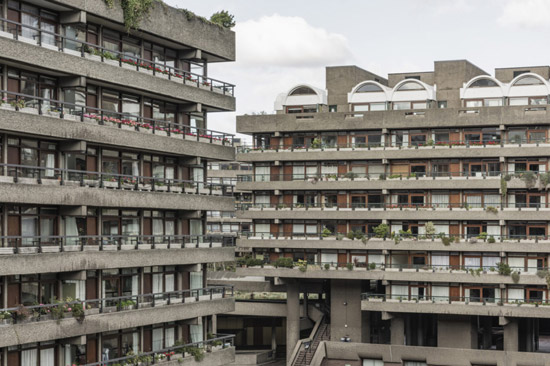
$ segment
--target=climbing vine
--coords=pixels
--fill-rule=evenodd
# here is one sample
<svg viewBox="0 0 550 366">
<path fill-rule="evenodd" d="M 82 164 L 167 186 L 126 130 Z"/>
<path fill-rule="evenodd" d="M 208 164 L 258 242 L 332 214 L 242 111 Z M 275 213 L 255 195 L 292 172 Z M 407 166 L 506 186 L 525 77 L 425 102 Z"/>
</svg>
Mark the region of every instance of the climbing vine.
<svg viewBox="0 0 550 366">
<path fill-rule="evenodd" d="M 120 0 L 121 6 L 123 11 L 124 23 L 128 32 L 131 29 L 137 29 L 140 23 L 149 13 L 153 5 L 154 0 Z M 114 0 L 104 0 L 108 7 L 113 8 L 114 6 Z"/>
</svg>

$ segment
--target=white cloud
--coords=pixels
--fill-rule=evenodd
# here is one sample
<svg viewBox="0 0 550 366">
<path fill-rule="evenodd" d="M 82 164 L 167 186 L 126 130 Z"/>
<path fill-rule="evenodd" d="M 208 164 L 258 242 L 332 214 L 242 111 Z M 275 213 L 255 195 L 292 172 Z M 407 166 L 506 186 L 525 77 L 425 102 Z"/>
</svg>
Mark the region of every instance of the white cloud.
<svg viewBox="0 0 550 366">
<path fill-rule="evenodd" d="M 503 8 L 501 16 L 498 18 L 498 22 L 502 25 L 507 26 L 514 26 L 524 28 L 541 28 L 550 26 L 550 0 L 509 0 Z"/>
<path fill-rule="evenodd" d="M 270 16 L 264 16 L 256 20 L 249 20 L 238 24 L 234 29 L 237 34 L 237 55 L 239 64 L 248 65 L 286 67 L 303 67 L 322 66 L 331 64 L 340 63 L 351 58 L 351 53 L 347 39 L 342 35 L 328 32 L 324 29 L 314 27 L 306 22 L 302 17 L 288 17 L 275 14 Z"/>
</svg>

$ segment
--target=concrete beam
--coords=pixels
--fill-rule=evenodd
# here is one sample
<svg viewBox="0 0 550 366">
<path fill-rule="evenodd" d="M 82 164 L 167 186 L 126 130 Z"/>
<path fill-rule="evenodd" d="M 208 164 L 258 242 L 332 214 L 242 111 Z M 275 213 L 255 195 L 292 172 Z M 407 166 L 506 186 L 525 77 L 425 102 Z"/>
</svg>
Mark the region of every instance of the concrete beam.
<svg viewBox="0 0 550 366">
<path fill-rule="evenodd" d="M 300 338 L 300 312 L 299 289 L 297 282 L 287 283 L 287 306 L 286 311 L 287 315 L 286 328 L 286 351 L 287 363 L 290 363 L 290 358 L 295 347 Z"/>
</svg>

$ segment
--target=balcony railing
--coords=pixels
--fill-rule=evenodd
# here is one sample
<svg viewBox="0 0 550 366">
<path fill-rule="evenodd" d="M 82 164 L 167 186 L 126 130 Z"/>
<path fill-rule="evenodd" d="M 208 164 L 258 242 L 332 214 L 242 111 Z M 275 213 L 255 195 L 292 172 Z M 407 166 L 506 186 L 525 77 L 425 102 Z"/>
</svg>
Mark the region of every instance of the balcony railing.
<svg viewBox="0 0 550 366">
<path fill-rule="evenodd" d="M 520 211 L 524 210 L 531 211 L 545 211 L 550 208 L 550 203 L 536 203 L 532 202 L 518 203 L 492 203 L 488 204 L 443 202 L 435 203 L 421 202 L 423 203 L 406 203 L 402 204 L 398 203 L 294 203 L 290 204 L 280 203 L 276 204 L 266 203 L 259 203 L 241 204 L 237 205 L 237 210 L 246 211 L 279 211 L 283 210 L 306 211 L 401 211 L 444 211 L 461 210 L 478 212 L 485 211 L 496 214 L 500 211 Z"/>
<path fill-rule="evenodd" d="M 530 305 L 537 306 L 550 306 L 550 300 L 544 299 L 509 298 L 505 299 L 493 297 L 475 296 L 439 296 L 417 295 L 392 295 L 380 294 L 364 293 L 360 295 L 363 301 L 374 302 L 405 302 L 422 303 L 445 304 L 451 304 L 456 303 L 461 305 L 468 304 L 492 305 L 497 306 L 509 305 L 514 306 Z"/>
<path fill-rule="evenodd" d="M 100 172 L 55 168 L 30 166 L 13 164 L 0 164 L 0 171 L 7 173 L 7 176 L 0 176 L 0 182 L 12 182 L 16 183 L 23 182 L 28 184 L 30 179 L 36 180 L 36 184 L 48 184 L 59 183 L 59 185 L 64 185 L 70 183 L 76 183 L 83 187 L 111 188 L 115 189 L 126 190 L 179 193 L 227 196 L 233 196 L 234 190 L 234 186 L 228 184 L 210 183 L 188 180 L 183 180 L 141 176 L 137 175 L 129 175 Z"/>
<path fill-rule="evenodd" d="M 333 143 L 327 144 L 323 143 L 315 144 L 291 144 L 269 145 L 264 146 L 242 145 L 237 148 L 237 152 L 242 153 L 267 152 L 287 152 L 328 151 L 332 152 L 337 151 L 352 151 L 357 150 L 364 151 L 372 150 L 379 151 L 390 150 L 388 151 L 419 149 L 441 149 L 464 148 L 494 147 L 521 146 L 525 145 L 532 146 L 538 146 L 542 144 L 550 144 L 550 138 L 519 139 L 515 138 L 509 139 L 502 138 L 497 140 L 480 141 L 464 140 L 457 140 L 434 142 L 421 142 L 408 144 L 391 142 L 387 143 Z"/>
<path fill-rule="evenodd" d="M 0 31 L 0 36 L 22 41 L 77 56 L 121 67 L 123 67 L 143 72 L 180 83 L 211 91 L 225 95 L 234 96 L 235 85 L 184 70 L 173 67 L 164 63 L 159 63 L 122 52 L 116 51 L 83 41 L 42 29 L 3 18 L 0 18 L 0 29 L 9 28 L 8 32 Z M 23 29 L 34 33 L 32 38 L 22 37 Z M 67 47 L 71 43 L 73 47 Z"/>
<path fill-rule="evenodd" d="M 451 265 L 404 264 L 369 263 L 357 261 L 353 262 L 325 261 L 321 261 L 302 259 L 294 260 L 291 256 L 272 261 L 259 259 L 241 258 L 237 259 L 237 266 L 241 267 L 254 267 L 266 269 L 271 268 L 276 268 L 299 269 L 304 272 L 309 271 L 333 270 L 368 271 L 399 272 L 449 273 L 456 274 L 467 274 L 476 277 L 483 275 L 501 275 L 498 267 L 498 263 L 491 266 Z M 549 267 L 525 267 L 507 266 L 511 273 L 516 272 L 520 273 L 524 275 L 540 276 L 544 277 L 548 273 Z M 501 274 L 504 276 L 509 276 L 509 274 Z"/>
<path fill-rule="evenodd" d="M 69 316 L 80 317 L 81 319 L 87 315 L 91 315 L 101 313 L 108 313 L 174 305 L 195 302 L 234 297 L 234 291 L 233 286 L 211 286 L 203 288 L 155 293 L 114 297 L 107 297 L 99 299 L 64 301 L 48 304 L 30 305 L 28 306 L 20 305 L 16 307 L 0 309 L 0 314 L 3 314 L 3 319 L 9 321 L 3 323 L 18 323 L 26 321 L 37 321 L 58 320 Z"/>
<path fill-rule="evenodd" d="M 1 245 L 0 254 L 21 254 L 90 251 L 113 251 L 136 250 L 161 249 L 206 248 L 234 247 L 236 238 L 219 235 L 84 235 L 80 236 L 67 235 L 63 236 L 0 236 Z"/>
<path fill-rule="evenodd" d="M 83 366 L 108 366 L 131 365 L 138 365 L 143 366 L 154 365 L 177 360 L 179 365 L 181 359 L 194 355 L 190 353 L 192 349 L 198 349 L 202 352 L 215 352 L 218 350 L 229 348 L 234 346 L 234 341 L 235 335 L 230 335 L 214 334 L 210 339 L 202 341 L 185 344 L 164 348 L 156 351 L 139 353 L 138 355 L 133 355 L 100 362 L 84 364 Z"/>
<path fill-rule="evenodd" d="M 233 135 L 223 132 L 178 124 L 164 120 L 154 119 L 98 108 L 80 105 L 72 103 L 4 90 L 0 90 L 0 94 L 4 96 L 0 101 L 0 109 L 10 110 L 33 114 L 44 115 L 52 117 L 94 124 L 111 126 L 124 129 L 194 141 L 204 142 L 222 145 L 233 146 Z"/>
</svg>

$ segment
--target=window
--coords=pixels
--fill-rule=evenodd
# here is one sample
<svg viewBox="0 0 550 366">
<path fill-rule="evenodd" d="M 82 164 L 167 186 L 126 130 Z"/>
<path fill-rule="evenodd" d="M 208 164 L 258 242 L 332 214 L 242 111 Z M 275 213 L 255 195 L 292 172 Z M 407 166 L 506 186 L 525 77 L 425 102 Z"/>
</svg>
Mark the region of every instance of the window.
<svg viewBox="0 0 550 366">
<path fill-rule="evenodd" d="M 414 82 L 405 82 L 396 90 L 399 91 L 404 91 L 421 90 L 425 90 L 424 85 L 423 87 L 420 83 Z"/>
<path fill-rule="evenodd" d="M 315 95 L 316 93 L 314 90 L 308 87 L 304 86 L 303 86 L 295 89 L 289 93 L 289 96 L 306 95 Z"/>
<path fill-rule="evenodd" d="M 329 108 L 329 112 L 337 112 L 337 105 L 330 105 Z"/>
<path fill-rule="evenodd" d="M 382 87 L 381 89 L 378 85 L 371 83 L 365 83 L 356 90 L 356 93 L 376 92 L 383 92 Z"/>
<path fill-rule="evenodd" d="M 486 78 L 481 78 L 483 79 L 479 79 L 473 83 L 469 86 L 470 88 L 481 87 L 498 87 L 498 84 L 494 81 L 490 79 Z"/>
<path fill-rule="evenodd" d="M 542 85 L 543 83 L 539 78 L 532 76 L 525 76 L 516 81 L 513 86 L 520 85 Z"/>
<path fill-rule="evenodd" d="M 522 70 L 524 71 L 519 70 L 517 71 L 513 71 L 513 78 L 515 78 L 520 75 L 527 73 L 530 73 L 530 70 Z"/>
<path fill-rule="evenodd" d="M 12 21 L 18 22 L 23 24 L 23 27 L 18 27 L 19 34 L 23 37 L 31 39 L 36 42 L 40 40 L 42 44 L 56 46 L 56 38 L 52 33 L 57 33 L 58 19 L 57 14 L 17 1 L 8 1 L 8 19 Z M 8 24 L 8 31 L 14 35 L 16 31 L 16 24 Z M 43 32 L 40 39 L 39 31 L 32 28 L 38 28 L 46 32 Z"/>
<path fill-rule="evenodd" d="M 447 101 L 440 101 L 436 102 L 438 103 L 438 108 L 442 109 L 447 108 Z"/>
</svg>

